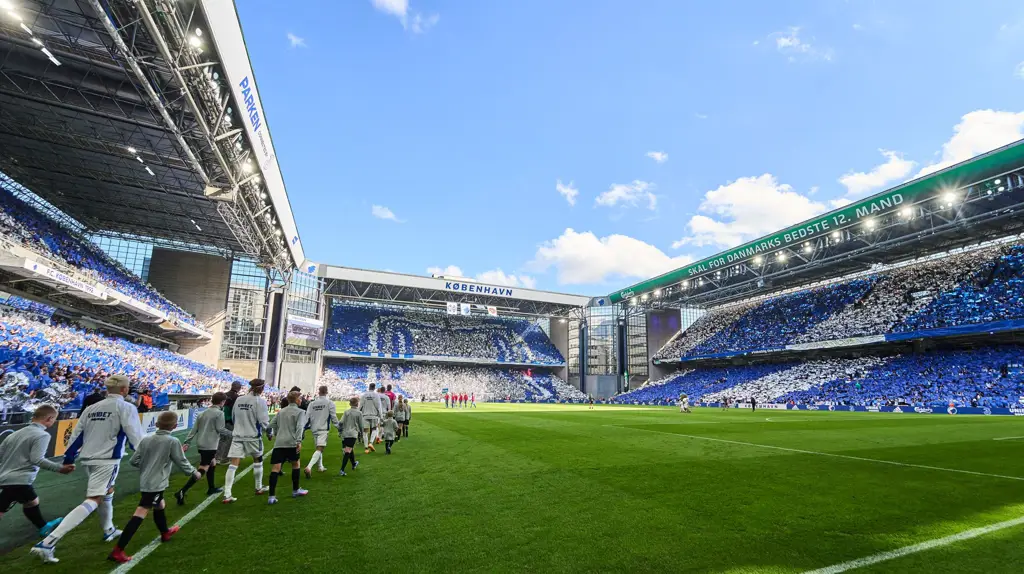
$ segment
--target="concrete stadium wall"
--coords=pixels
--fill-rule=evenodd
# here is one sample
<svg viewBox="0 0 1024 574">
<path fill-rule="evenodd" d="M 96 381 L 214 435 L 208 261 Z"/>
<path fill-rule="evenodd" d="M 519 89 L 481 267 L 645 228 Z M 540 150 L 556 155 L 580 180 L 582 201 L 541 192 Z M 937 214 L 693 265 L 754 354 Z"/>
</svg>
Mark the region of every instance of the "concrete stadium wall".
<svg viewBox="0 0 1024 574">
<path fill-rule="evenodd" d="M 296 363 L 284 362 L 281 366 L 281 371 L 279 381 L 277 386 L 281 389 L 287 390 L 297 385 L 304 393 L 313 393 L 315 389 L 318 372 L 318 367 L 316 363 Z"/>
<path fill-rule="evenodd" d="M 230 369 L 231 373 L 235 374 L 250 380 L 258 377 L 260 362 L 255 360 L 233 360 L 223 359 L 218 362 L 218 369 Z"/>
<path fill-rule="evenodd" d="M 615 375 L 586 375 L 584 379 L 584 387 L 583 392 L 596 398 L 606 398 L 614 396 L 618 391 L 619 377 Z"/>
<path fill-rule="evenodd" d="M 226 309 L 227 294 L 230 280 L 231 262 L 223 257 L 154 247 L 150 266 L 149 281 L 158 291 L 206 324 L 213 332 L 213 340 L 182 339 L 178 342 L 180 346 L 178 352 L 194 360 L 214 367 L 218 366 Z"/>
<path fill-rule="evenodd" d="M 647 314 L 646 323 L 648 350 L 649 380 L 657 380 L 667 375 L 676 369 L 655 366 L 651 360 L 658 351 L 680 330 L 681 322 L 680 310 L 672 309 L 665 310 L 653 311 Z"/>
<path fill-rule="evenodd" d="M 568 322 L 563 322 L 558 319 L 550 319 L 550 338 L 555 347 L 557 348 L 564 358 L 568 359 Z M 568 381 L 568 371 L 567 367 L 562 367 L 554 370 L 555 374 L 564 380 Z"/>
</svg>

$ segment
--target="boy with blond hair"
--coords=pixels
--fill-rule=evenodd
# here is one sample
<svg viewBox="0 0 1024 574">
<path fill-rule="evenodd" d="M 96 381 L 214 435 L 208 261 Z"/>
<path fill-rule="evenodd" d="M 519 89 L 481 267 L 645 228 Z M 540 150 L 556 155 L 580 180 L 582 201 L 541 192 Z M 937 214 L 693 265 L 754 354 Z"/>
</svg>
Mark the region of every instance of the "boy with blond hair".
<svg viewBox="0 0 1024 574">
<path fill-rule="evenodd" d="M 16 505 L 20 503 L 24 516 L 39 530 L 40 536 L 47 536 L 61 522 L 60 518 L 47 522 L 42 518 L 39 499 L 32 485 L 40 468 L 62 474 L 68 474 L 76 468 L 73 464 L 58 464 L 47 459 L 45 455 L 51 436 L 45 431 L 57 421 L 58 411 L 51 405 L 42 405 L 35 410 L 30 424 L 16 431 L 0 444 L 0 519 Z"/>
<path fill-rule="evenodd" d="M 170 434 L 177 426 L 177 413 L 166 411 L 159 415 L 156 422 L 157 432 L 142 439 L 129 463 L 140 470 L 140 501 L 133 515 L 123 530 L 117 544 L 108 556 L 108 560 L 120 563 L 130 562 L 133 558 L 125 554 L 125 549 L 152 508 L 154 521 L 160 533 L 162 542 L 168 542 L 175 533 L 179 531 L 179 526 L 168 527 L 165 510 L 164 491 L 168 488 L 170 475 L 174 466 L 197 480 L 202 476 L 186 459 L 180 441 Z"/>
<path fill-rule="evenodd" d="M 306 418 L 306 412 L 301 409 L 298 404 L 301 399 L 301 391 L 291 391 L 287 396 L 288 405 L 280 411 L 270 425 L 275 437 L 275 447 L 272 452 L 271 459 L 272 470 L 269 482 L 270 490 L 268 504 L 272 505 L 277 503 L 276 490 L 278 479 L 282 475 L 281 468 L 285 462 L 290 462 L 292 467 L 291 477 L 293 489 L 292 498 L 308 495 L 308 491 L 299 487 L 300 479 L 300 453 Z"/>
</svg>

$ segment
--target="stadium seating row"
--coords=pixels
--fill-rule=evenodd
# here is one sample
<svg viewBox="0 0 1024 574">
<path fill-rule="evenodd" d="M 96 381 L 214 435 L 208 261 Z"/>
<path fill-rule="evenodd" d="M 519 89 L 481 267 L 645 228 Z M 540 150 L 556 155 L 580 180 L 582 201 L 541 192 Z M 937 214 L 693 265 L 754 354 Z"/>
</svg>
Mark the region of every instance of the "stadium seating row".
<svg viewBox="0 0 1024 574">
<path fill-rule="evenodd" d="M 975 249 L 894 268 L 879 273 L 761 300 L 712 309 L 656 353 L 658 360 L 742 353 L 780 348 L 790 344 L 817 342 L 864 336 L 911 332 L 1024 318 L 1024 245 L 1005 244 Z"/>
<path fill-rule="evenodd" d="M 50 404 L 66 409 L 79 409 L 86 395 L 99 386 L 106 377 L 112 374 L 128 375 L 136 392 L 150 390 L 158 407 L 167 404 L 167 394 L 204 394 L 228 388 L 232 382 L 247 383 L 241 377 L 217 370 L 167 350 L 140 344 L 55 322 L 46 323 L 39 321 L 36 313 L 8 310 L 0 320 L 0 368 L 3 372 L 0 387 L 0 411 L 32 410 L 40 404 Z"/>
<path fill-rule="evenodd" d="M 111 288 L 145 303 L 184 323 L 202 328 L 206 328 L 190 314 L 163 296 L 152 287 L 105 253 L 96 245 L 72 230 L 61 225 L 4 189 L 0 187 L 0 234 L 44 256 L 67 264 Z"/>
<path fill-rule="evenodd" d="M 673 401 L 683 392 L 693 401 L 717 402 L 727 397 L 743 401 L 753 398 L 760 402 L 878 406 L 901 404 L 926 407 L 969 406 L 1002 408 L 1016 406 L 1024 395 L 1024 372 L 1021 367 L 1024 345 L 1000 345 L 964 350 L 948 350 L 883 357 L 840 358 L 810 361 L 683 370 L 615 398 L 618 403 L 655 403 Z"/>
<path fill-rule="evenodd" d="M 460 357 L 518 363 L 553 364 L 564 364 L 564 359 L 538 324 L 525 319 L 506 317 L 468 317 L 449 315 L 442 311 L 393 307 L 375 304 L 361 304 L 336 301 L 332 304 L 328 328 L 324 338 L 326 350 L 357 353 Z"/>
<path fill-rule="evenodd" d="M 394 391 L 416 400 L 439 400 L 446 389 L 452 392 L 475 394 L 477 401 L 510 400 L 541 401 L 559 400 L 564 401 L 583 401 L 586 396 L 555 375 L 533 371 L 528 375 L 524 369 L 414 364 L 327 363 L 319 383 L 327 385 L 331 396 L 337 399 L 344 399 L 364 391 L 369 383 L 391 384 Z"/>
</svg>

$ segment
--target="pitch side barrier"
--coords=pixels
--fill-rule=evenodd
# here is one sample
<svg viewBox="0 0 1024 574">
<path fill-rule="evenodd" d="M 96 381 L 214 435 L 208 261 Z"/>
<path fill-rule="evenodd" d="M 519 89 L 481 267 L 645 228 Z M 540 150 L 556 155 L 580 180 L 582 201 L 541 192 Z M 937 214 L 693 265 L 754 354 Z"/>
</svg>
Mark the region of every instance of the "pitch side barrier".
<svg viewBox="0 0 1024 574">
<path fill-rule="evenodd" d="M 1024 319 L 1015 319 L 984 323 L 915 331 L 839 339 L 787 345 L 747 351 L 732 351 L 660 360 L 655 363 L 682 363 L 702 360 L 734 357 L 763 355 L 787 351 L 802 351 L 862 346 L 887 342 L 895 342 L 919 339 L 939 338 L 968 335 L 995 334 L 994 333 L 1024 330 Z"/>
<path fill-rule="evenodd" d="M 1024 416 L 1024 406 L 1007 408 L 993 407 L 949 407 L 877 406 L 827 405 L 804 405 L 772 404 L 757 404 L 757 410 L 786 410 L 844 412 L 862 412 L 908 414 L 974 415 L 1011 416 Z M 720 408 L 722 403 L 697 403 L 696 406 Z M 729 408 L 737 408 L 750 409 L 750 404 L 734 404 Z"/>
</svg>

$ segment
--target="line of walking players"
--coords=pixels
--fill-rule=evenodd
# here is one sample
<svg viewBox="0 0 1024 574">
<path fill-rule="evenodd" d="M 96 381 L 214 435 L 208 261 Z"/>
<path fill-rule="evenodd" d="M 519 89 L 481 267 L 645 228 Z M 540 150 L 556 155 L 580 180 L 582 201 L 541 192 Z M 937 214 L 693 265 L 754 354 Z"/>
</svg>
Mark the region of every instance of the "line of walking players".
<svg viewBox="0 0 1024 574">
<path fill-rule="evenodd" d="M 467 395 L 466 393 L 451 393 L 445 392 L 443 396 L 446 408 L 464 408 L 468 407 L 472 408 L 476 408 L 475 393 Z"/>
</svg>

